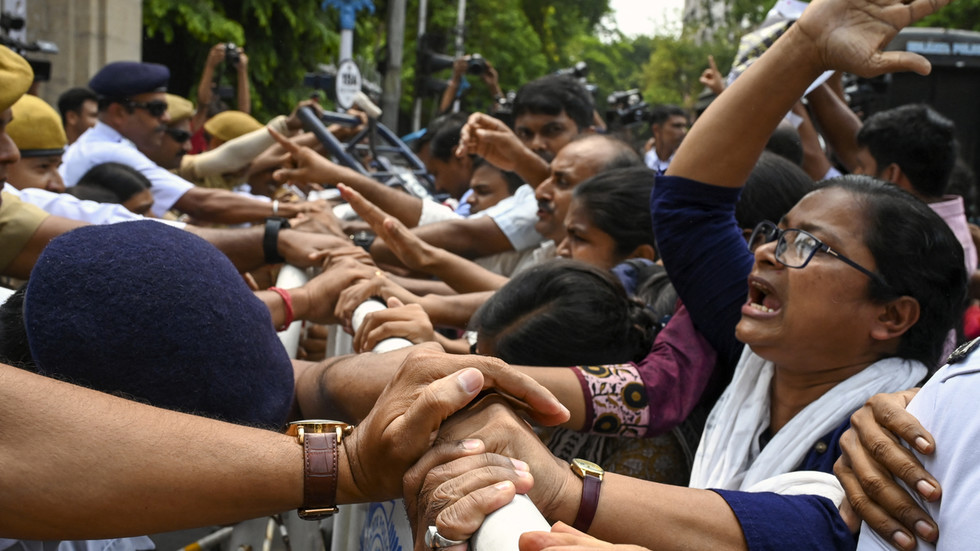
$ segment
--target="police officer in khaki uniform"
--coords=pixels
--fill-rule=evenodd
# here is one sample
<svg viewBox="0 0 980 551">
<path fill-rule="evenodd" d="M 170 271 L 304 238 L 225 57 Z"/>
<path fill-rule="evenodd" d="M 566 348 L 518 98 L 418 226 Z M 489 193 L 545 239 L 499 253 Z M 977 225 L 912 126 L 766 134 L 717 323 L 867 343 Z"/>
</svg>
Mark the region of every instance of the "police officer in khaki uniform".
<svg viewBox="0 0 980 551">
<path fill-rule="evenodd" d="M 83 223 L 50 216 L 41 209 L 24 203 L 9 193 L 2 193 L 0 205 L 0 274 L 26 279 L 37 257 L 50 239 Z M 18 148 L 8 131 L 14 116 L 11 108 L 25 93 L 33 81 L 33 72 L 25 59 L 8 48 L 0 46 L 0 95 L 0 186 L 5 183 L 11 166 L 18 163 L 21 158 Z"/>
<path fill-rule="evenodd" d="M 67 142 L 67 138 L 58 113 L 42 99 L 31 95 L 24 95 L 11 106 L 13 119 L 7 127 L 7 133 L 13 140 L 20 152 L 21 159 L 9 167 L 7 177 L 10 184 L 19 189 L 38 188 L 58 193 L 64 192 L 65 186 L 62 178 L 58 171 Z"/>
</svg>

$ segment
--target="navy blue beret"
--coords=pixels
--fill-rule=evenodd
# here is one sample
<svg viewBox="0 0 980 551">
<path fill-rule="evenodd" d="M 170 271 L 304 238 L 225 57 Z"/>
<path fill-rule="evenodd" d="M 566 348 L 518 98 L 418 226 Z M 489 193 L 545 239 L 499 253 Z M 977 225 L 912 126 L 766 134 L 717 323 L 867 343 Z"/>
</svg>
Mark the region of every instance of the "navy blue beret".
<svg viewBox="0 0 980 551">
<path fill-rule="evenodd" d="M 244 424 L 276 429 L 283 425 L 291 408 L 294 384 L 291 361 L 276 335 L 268 309 L 250 290 L 229 260 L 208 242 L 188 232 L 151 220 L 83 227 L 59 236 L 47 246 L 32 271 L 24 302 L 24 319 L 30 349 L 39 373 L 166 408 Z"/>
<path fill-rule="evenodd" d="M 170 77 L 170 70 L 165 66 L 160 64 L 128 61 L 121 61 L 107 64 L 94 75 L 89 83 L 89 87 L 100 96 L 114 98 L 124 98 L 144 93 L 165 91 Z"/>
</svg>

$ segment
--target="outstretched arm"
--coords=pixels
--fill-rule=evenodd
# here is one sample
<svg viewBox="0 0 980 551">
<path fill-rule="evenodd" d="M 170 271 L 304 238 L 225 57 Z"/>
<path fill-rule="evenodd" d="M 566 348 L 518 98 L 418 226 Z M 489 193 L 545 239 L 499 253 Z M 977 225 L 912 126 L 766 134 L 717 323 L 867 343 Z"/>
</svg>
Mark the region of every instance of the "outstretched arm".
<svg viewBox="0 0 980 551">
<path fill-rule="evenodd" d="M 825 70 L 841 70 L 868 77 L 890 72 L 909 70 L 927 75 L 931 67 L 924 57 L 908 52 L 883 52 L 882 48 L 904 27 L 947 4 L 951 0 L 880 0 L 849 3 L 831 0 L 812 3 L 797 22 L 711 105 L 693 127 L 679 149 L 667 173 L 718 186 L 731 187 L 742 186 L 761 152 L 771 132 L 813 81 Z M 739 139 L 731 139 L 737 129 Z"/>
<path fill-rule="evenodd" d="M 213 45 L 210 50 L 203 69 L 197 92 L 197 106 L 196 111 L 191 121 L 191 128 L 193 132 L 201 127 L 207 119 L 207 112 L 213 97 L 213 89 L 212 89 L 215 67 L 224 60 L 225 54 L 225 43 Z"/>
<path fill-rule="evenodd" d="M 383 184 L 363 175 L 352 169 L 338 165 L 318 154 L 309 147 L 301 147 L 274 131 L 269 131 L 281 146 L 285 148 L 296 168 L 283 168 L 276 171 L 273 176 L 279 183 L 297 182 L 302 184 L 313 183 L 332 185 L 343 183 L 362 194 L 369 200 L 409 227 L 415 227 L 418 223 L 422 210 L 422 203 L 420 199 Z"/>
<path fill-rule="evenodd" d="M 341 184 L 339 188 L 343 197 L 351 206 L 372 228 L 377 236 L 382 238 L 392 253 L 396 255 L 403 265 L 412 270 L 421 271 L 436 276 L 459 293 L 466 293 L 495 290 L 506 284 L 508 278 L 492 272 L 473 262 L 446 250 L 429 244 L 407 229 L 403 223 L 387 216 L 385 212 L 370 202 L 362 195 L 353 189 Z"/>
<path fill-rule="evenodd" d="M 299 507 L 303 500 L 303 452 L 295 437 L 164 410 L 79 387 L 0 364 L 0 419 L 4 428 L 0 444 L 0 532 L 6 537 L 30 539 L 95 539 L 233 522 Z M 337 501 L 343 503 L 389 499 L 401 494 L 401 476 L 428 448 L 429 438 L 444 419 L 467 404 L 482 388 L 497 387 L 537 409 L 537 419 L 553 424 L 567 420 L 567 413 L 546 390 L 501 362 L 488 358 L 458 358 L 417 349 L 408 355 L 370 414 L 339 446 Z M 303 372 L 316 375 L 312 366 Z"/>
<path fill-rule="evenodd" d="M 848 171 L 853 171 L 857 167 L 856 156 L 858 148 L 856 138 L 858 132 L 861 126 L 861 121 L 837 93 L 832 90 L 828 84 L 824 83 L 808 95 L 808 99 L 817 123 L 837 157 Z"/>
<path fill-rule="evenodd" d="M 498 119 L 482 113 L 473 113 L 461 130 L 460 144 L 456 152 L 456 156 L 471 155 L 478 155 L 501 170 L 515 172 L 531 186 L 536 187 L 549 176 L 549 164 L 523 144 L 514 132 Z"/>
<path fill-rule="evenodd" d="M 513 246 L 504 233 L 489 215 L 462 219 L 448 220 L 429 224 L 415 228 L 413 232 L 418 238 L 436 247 L 442 248 L 455 254 L 467 258 L 477 258 L 513 250 Z M 370 251 L 374 259 L 382 264 L 400 265 L 398 258 L 383 239 L 375 239 Z"/>
<path fill-rule="evenodd" d="M 236 68 L 237 78 L 237 92 L 238 110 L 247 113 L 251 114 L 251 104 L 250 87 L 248 75 L 248 57 L 242 48 L 239 48 L 239 62 Z"/>
<path fill-rule="evenodd" d="M 3 420 L 4 436 L 0 441 L 0 464 L 5 465 L 0 480 L 0 531 L 4 536 L 29 539 L 83 539 L 166 531 L 196 526 L 228 523 L 298 507 L 303 502 L 302 451 L 292 438 L 272 432 L 159 409 L 44 377 L 0 364 L 0 416 Z"/>
</svg>

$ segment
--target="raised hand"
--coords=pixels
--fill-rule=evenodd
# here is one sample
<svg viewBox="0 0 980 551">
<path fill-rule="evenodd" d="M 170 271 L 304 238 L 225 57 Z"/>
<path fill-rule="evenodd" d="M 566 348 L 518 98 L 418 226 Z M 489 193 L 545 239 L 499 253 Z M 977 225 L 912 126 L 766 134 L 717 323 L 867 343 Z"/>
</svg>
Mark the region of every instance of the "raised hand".
<svg viewBox="0 0 980 551">
<path fill-rule="evenodd" d="M 709 67 L 704 70 L 699 78 L 699 82 L 704 85 L 717 95 L 723 91 L 725 86 L 724 79 L 718 68 L 712 55 L 708 56 Z"/>
<path fill-rule="evenodd" d="M 488 162 L 505 171 L 517 171 L 516 161 L 529 153 L 533 155 L 524 145 L 515 133 L 498 119 L 482 113 L 473 113 L 461 130 L 460 144 L 457 149 L 456 154 L 459 158 L 465 155 L 477 155 L 484 158 Z"/>
<path fill-rule="evenodd" d="M 890 72 L 911 71 L 925 75 L 932 69 L 929 63 L 922 55 L 899 51 L 887 52 L 881 51 L 900 30 L 947 5 L 952 0 L 863 0 L 858 2 L 845 0 L 821 0 L 812 2 L 792 28 L 808 36 L 813 43 L 819 64 L 822 68 L 845 71 L 864 77 L 871 77 Z"/>
<path fill-rule="evenodd" d="M 294 183 L 298 185 L 303 185 L 309 183 L 318 183 L 326 185 L 334 185 L 357 172 L 332 162 L 308 147 L 298 145 L 274 130 L 270 128 L 269 132 L 275 139 L 287 152 L 282 158 L 280 164 L 291 168 L 280 168 L 273 173 L 273 178 L 280 183 Z"/>
<path fill-rule="evenodd" d="M 435 248 L 418 237 L 413 233 L 400 221 L 390 216 L 353 189 L 343 184 L 338 184 L 341 195 L 361 218 L 370 225 L 375 234 L 383 239 L 385 243 L 395 256 L 409 269 L 419 271 L 428 271 L 429 265 L 433 259 L 433 252 Z"/>
</svg>

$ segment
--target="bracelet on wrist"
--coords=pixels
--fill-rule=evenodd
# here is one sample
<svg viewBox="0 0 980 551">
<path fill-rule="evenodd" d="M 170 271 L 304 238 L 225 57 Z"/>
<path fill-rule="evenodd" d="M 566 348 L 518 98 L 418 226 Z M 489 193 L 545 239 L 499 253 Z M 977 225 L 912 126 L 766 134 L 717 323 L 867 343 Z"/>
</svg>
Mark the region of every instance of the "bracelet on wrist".
<svg viewBox="0 0 980 551">
<path fill-rule="evenodd" d="M 284 302 L 285 318 L 284 323 L 277 327 L 277 331 L 283 331 L 289 328 L 289 326 L 294 322 L 294 310 L 291 295 L 288 290 L 273 286 L 267 289 L 280 295 Z"/>
</svg>

